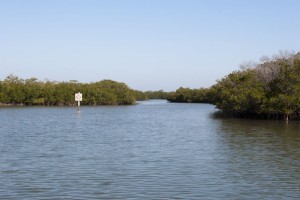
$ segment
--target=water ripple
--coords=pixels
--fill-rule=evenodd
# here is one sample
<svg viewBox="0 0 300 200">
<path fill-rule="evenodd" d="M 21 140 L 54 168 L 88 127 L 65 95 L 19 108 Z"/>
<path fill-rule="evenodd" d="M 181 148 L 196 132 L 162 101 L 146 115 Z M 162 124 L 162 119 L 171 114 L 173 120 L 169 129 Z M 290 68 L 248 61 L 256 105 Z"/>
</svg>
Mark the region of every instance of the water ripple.
<svg viewBox="0 0 300 200">
<path fill-rule="evenodd" d="M 202 104 L 169 104 L 163 101 L 141 102 L 135 106 L 105 107 L 83 107 L 79 114 L 75 108 L 47 108 L 43 107 L 23 108 L 10 108 L 0 109 L 0 118 L 2 122 L 0 129 L 0 195 L 1 199 L 137 199 L 300 199 L 300 193 L 300 136 L 298 132 L 300 125 L 297 121 L 288 125 L 278 122 L 218 118 L 212 114 L 215 110 L 212 105 Z"/>
</svg>

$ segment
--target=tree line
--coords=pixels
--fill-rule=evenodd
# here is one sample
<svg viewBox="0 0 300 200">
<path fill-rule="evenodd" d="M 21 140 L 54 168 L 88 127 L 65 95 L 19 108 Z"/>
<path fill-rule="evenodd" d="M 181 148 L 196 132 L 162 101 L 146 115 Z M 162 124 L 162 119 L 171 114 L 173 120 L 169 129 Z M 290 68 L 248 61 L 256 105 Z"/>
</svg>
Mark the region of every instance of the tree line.
<svg viewBox="0 0 300 200">
<path fill-rule="evenodd" d="M 211 103 L 211 99 L 209 94 L 210 90 L 207 88 L 193 89 L 180 87 L 180 88 L 175 91 L 176 92 L 171 92 L 168 94 L 166 99 L 170 102 L 185 103 Z"/>
<path fill-rule="evenodd" d="M 22 79 L 14 75 L 10 75 L 5 79 L 0 82 L 0 101 L 2 105 L 46 105 L 50 106 L 55 105 L 75 105 L 74 96 L 75 93 L 79 92 L 83 93 L 83 98 L 82 105 L 130 105 L 135 103 L 135 98 L 134 91 L 127 86 L 126 84 L 110 80 L 105 80 L 87 84 L 76 81 L 63 82 L 51 81 L 41 81 L 35 78 L 26 79 Z"/>
<path fill-rule="evenodd" d="M 81 83 L 76 80 L 71 80 L 67 82 L 49 81 L 41 81 L 36 78 L 23 79 L 11 74 L 3 80 L 0 80 L 0 106 L 15 105 L 35 105 L 52 106 L 75 105 L 74 96 L 75 93 L 80 92 L 83 94 L 83 98 L 82 105 L 130 105 L 135 104 L 136 100 L 161 99 L 166 99 L 168 93 L 161 90 L 157 91 L 147 91 L 145 92 L 131 89 L 124 83 L 118 82 L 111 80 L 105 80 L 89 83 Z"/>
<path fill-rule="evenodd" d="M 280 52 L 282 53 L 272 58 L 264 57 L 262 58 L 260 63 L 256 64 L 243 64 L 239 70 L 233 72 L 221 79 L 215 84 L 209 88 L 194 89 L 184 88 L 180 88 L 175 92 L 170 94 L 168 98 L 169 102 L 178 102 L 211 103 L 224 112 L 239 117 L 249 117 L 275 119 L 283 119 L 287 120 L 294 119 L 300 119 L 300 53 L 294 53 Z"/>
<path fill-rule="evenodd" d="M 140 101 L 144 100 L 159 99 L 167 99 L 169 94 L 169 92 L 166 92 L 162 90 L 154 91 L 145 91 L 145 92 L 137 90 L 134 90 L 134 94 L 136 98 L 136 100 L 140 100 Z"/>
<path fill-rule="evenodd" d="M 22 79 L 14 75 L 10 75 L 5 79 L 0 82 L 0 105 L 75 105 L 74 94 L 78 92 L 83 93 L 83 98 L 82 105 L 130 105 L 134 104 L 136 100 L 161 99 L 166 99 L 170 102 L 199 103 L 210 103 L 214 105 L 225 113 L 241 117 L 249 117 L 275 119 L 300 119 L 300 53 L 287 53 L 285 52 L 271 58 L 263 57 L 259 64 L 247 63 L 242 65 L 240 70 L 236 70 L 219 80 L 212 86 L 208 88 L 191 89 L 182 87 L 173 92 L 155 91 L 147 91 L 145 92 L 129 88 L 126 84 L 110 80 L 103 80 L 98 82 L 86 83 L 80 83 L 76 80 L 72 80 L 67 82 L 47 81 L 41 81 L 35 78 L 26 79 Z"/>
</svg>

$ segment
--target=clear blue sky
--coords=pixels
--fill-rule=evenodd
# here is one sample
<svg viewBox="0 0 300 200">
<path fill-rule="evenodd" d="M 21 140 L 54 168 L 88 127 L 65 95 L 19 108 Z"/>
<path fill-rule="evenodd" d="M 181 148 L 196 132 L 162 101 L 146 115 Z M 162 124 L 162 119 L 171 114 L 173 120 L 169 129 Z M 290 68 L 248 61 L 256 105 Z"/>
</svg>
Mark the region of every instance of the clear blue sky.
<svg viewBox="0 0 300 200">
<path fill-rule="evenodd" d="M 300 51 L 300 0 L 294 0 L 0 0 L 0 79 L 4 79 L 8 75 L 12 73 L 22 78 L 36 77 L 41 80 L 47 79 L 61 81 L 77 80 L 81 82 L 92 82 L 105 79 L 110 79 L 126 83 L 131 88 L 142 90 L 162 90 L 171 91 L 181 87 L 199 88 L 211 86 L 218 79 L 239 68 L 240 63 L 251 60 L 257 61 L 263 55 L 272 55 L 277 53 L 281 50 L 289 50 Z"/>
</svg>

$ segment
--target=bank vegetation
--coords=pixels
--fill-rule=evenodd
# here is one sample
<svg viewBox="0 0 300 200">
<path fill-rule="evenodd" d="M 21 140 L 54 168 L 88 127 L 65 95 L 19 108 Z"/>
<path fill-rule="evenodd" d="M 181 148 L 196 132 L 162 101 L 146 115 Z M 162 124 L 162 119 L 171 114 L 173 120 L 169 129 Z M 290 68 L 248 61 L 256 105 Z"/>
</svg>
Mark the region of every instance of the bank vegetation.
<svg viewBox="0 0 300 200">
<path fill-rule="evenodd" d="M 274 56 L 271 58 L 264 56 L 259 64 L 248 63 L 242 65 L 240 70 L 234 71 L 223 78 L 218 80 L 216 84 L 209 88 L 194 89 L 184 88 L 180 88 L 175 92 L 170 94 L 168 98 L 169 102 L 177 102 L 212 103 L 219 109 L 226 113 L 234 116 L 245 117 L 271 119 L 282 119 L 287 120 L 296 119 L 300 119 L 300 53 L 281 52 L 279 55 Z"/>
<path fill-rule="evenodd" d="M 134 90 L 130 89 L 126 84 L 110 80 L 103 80 L 98 82 L 88 83 L 80 83 L 74 80 L 66 82 L 48 81 L 41 81 L 36 78 L 22 79 L 14 75 L 10 75 L 5 79 L 0 82 L 0 101 L 2 106 L 9 105 L 41 105 L 52 106 L 75 105 L 74 96 L 75 93 L 79 92 L 83 93 L 83 98 L 82 105 L 129 105 L 134 104 L 136 99 Z"/>
</svg>

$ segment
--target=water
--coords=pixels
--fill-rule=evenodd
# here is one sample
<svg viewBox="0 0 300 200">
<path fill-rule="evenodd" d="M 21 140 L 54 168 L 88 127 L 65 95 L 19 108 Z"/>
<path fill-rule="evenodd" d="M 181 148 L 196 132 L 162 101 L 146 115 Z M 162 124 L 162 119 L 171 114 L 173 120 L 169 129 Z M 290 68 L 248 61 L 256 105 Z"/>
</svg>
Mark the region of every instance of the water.
<svg viewBox="0 0 300 200">
<path fill-rule="evenodd" d="M 74 107 L 46 107 L 0 108 L 0 199 L 105 199 L 293 199 L 300 199 L 300 126 L 299 122 L 263 121 L 230 119 L 218 117 L 213 106 L 206 104 L 171 104 L 164 101 L 147 101 L 134 106 L 102 107 L 82 107 L 79 114 Z"/>
</svg>

